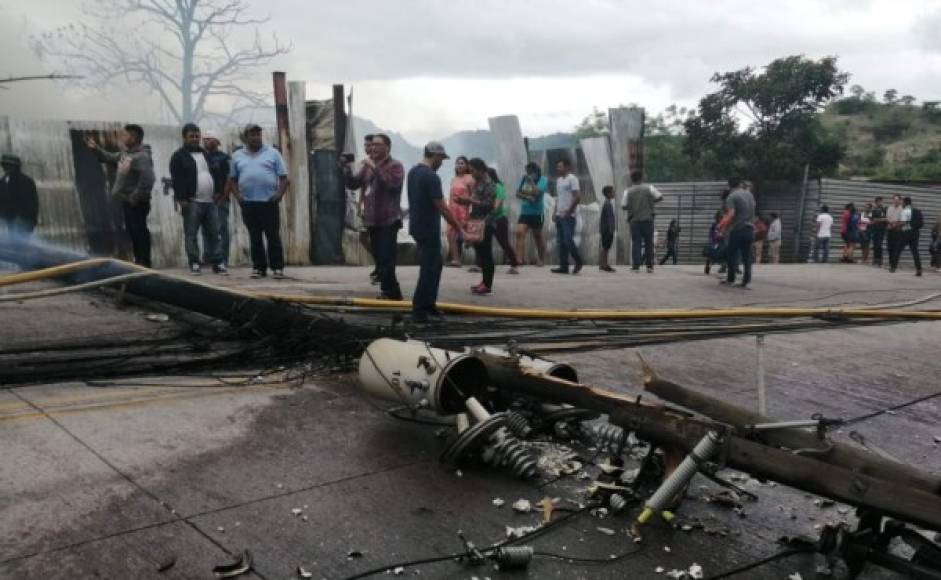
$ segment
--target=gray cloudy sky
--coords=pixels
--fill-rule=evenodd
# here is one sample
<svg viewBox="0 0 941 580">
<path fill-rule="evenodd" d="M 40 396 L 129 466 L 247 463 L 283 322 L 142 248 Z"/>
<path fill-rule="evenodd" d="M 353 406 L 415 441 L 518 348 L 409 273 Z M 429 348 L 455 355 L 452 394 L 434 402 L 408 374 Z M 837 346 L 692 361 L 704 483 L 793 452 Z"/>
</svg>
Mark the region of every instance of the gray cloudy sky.
<svg viewBox="0 0 941 580">
<path fill-rule="evenodd" d="M 519 115 L 525 134 L 536 135 L 569 129 L 594 106 L 603 108 L 633 101 L 656 113 L 672 103 L 690 105 L 711 88 L 708 80 L 713 72 L 762 65 L 776 57 L 800 53 L 815 57 L 838 54 L 841 67 L 854 75 L 851 80 L 879 93 L 890 87 L 920 99 L 941 100 L 941 0 L 715 0 L 711 1 L 545 0 L 250 0 L 258 14 L 272 16 L 265 29 L 294 44 L 294 51 L 274 64 L 294 80 L 308 80 L 308 96 L 326 97 L 333 81 L 355 86 L 354 112 L 417 142 L 463 129 L 485 128 L 489 116 L 511 113 Z M 147 94 L 130 90 L 90 96 L 43 83 L 19 85 L 0 93 L 0 112 L 13 115 L 90 119 L 122 117 L 161 121 L 160 107 Z M 72 21 L 80 15 L 78 0 L 0 0 L 5 17 L 0 26 L 0 75 L 33 73 L 41 67 L 27 50 L 28 35 Z M 266 72 L 257 81 L 264 88 L 271 82 Z"/>
</svg>

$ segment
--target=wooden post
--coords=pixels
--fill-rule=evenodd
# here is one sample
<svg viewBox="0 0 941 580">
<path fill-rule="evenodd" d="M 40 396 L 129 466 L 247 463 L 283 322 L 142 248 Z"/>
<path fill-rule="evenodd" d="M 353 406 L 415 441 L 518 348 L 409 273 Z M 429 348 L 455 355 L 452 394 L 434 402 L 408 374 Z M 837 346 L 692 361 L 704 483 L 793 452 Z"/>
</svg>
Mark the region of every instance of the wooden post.
<svg viewBox="0 0 941 580">
<path fill-rule="evenodd" d="M 283 72 L 273 72 L 273 87 L 275 103 L 275 109 L 278 134 L 278 145 L 283 155 L 287 155 L 287 150 L 290 146 L 290 134 L 286 80 L 286 74 Z"/>
</svg>

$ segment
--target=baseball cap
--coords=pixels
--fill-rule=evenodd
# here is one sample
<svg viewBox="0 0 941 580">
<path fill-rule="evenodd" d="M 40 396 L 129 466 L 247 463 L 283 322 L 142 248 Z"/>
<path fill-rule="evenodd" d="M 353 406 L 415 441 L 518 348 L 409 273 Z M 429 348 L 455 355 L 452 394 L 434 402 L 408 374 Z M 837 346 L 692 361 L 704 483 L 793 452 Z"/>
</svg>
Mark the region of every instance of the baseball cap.
<svg viewBox="0 0 941 580">
<path fill-rule="evenodd" d="M 256 131 L 261 131 L 262 129 L 259 124 L 253 123 L 249 123 L 244 126 L 242 133 L 244 135 Z"/>
<path fill-rule="evenodd" d="M 426 144 L 424 148 L 424 152 L 425 156 L 437 155 L 441 156 L 445 159 L 450 158 L 446 152 L 444 146 L 440 142 L 436 141 L 431 141 Z"/>
</svg>

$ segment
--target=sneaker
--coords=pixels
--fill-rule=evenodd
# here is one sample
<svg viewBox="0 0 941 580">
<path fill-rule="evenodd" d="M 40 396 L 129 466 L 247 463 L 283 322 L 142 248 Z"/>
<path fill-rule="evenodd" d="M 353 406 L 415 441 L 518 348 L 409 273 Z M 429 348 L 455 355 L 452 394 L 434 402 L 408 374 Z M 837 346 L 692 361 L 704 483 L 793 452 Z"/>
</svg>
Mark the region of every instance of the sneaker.
<svg viewBox="0 0 941 580">
<path fill-rule="evenodd" d="M 217 264 L 219 265 L 214 265 L 212 269 L 215 274 L 223 276 L 228 276 L 229 274 L 225 265 L 223 264 Z"/>
<path fill-rule="evenodd" d="M 273 272 L 273 278 L 276 279 L 280 280 L 285 278 L 284 270 L 280 269 L 274 269 Z"/>
<path fill-rule="evenodd" d="M 481 271 L 480 267 L 479 267 L 475 265 L 474 266 L 470 266 L 467 271 L 471 273 L 480 273 Z"/>
<path fill-rule="evenodd" d="M 266 277 L 266 272 L 262 270 L 257 269 L 253 269 L 250 278 L 254 279 L 258 279 Z"/>
<path fill-rule="evenodd" d="M 476 295 L 491 295 L 492 293 L 491 289 L 482 284 L 478 286 L 471 289 L 472 293 Z"/>
<path fill-rule="evenodd" d="M 517 275 L 519 274 L 519 270 L 515 267 L 511 266 L 507 272 L 509 274 L 513 275 Z"/>
<path fill-rule="evenodd" d="M 380 284 L 381 281 L 379 277 L 371 275 L 370 277 L 370 281 L 371 285 L 375 286 Z"/>
<path fill-rule="evenodd" d="M 583 265 L 584 264 L 580 262 L 575 265 L 575 266 L 572 272 L 573 275 L 579 273 L 582 269 Z"/>
<path fill-rule="evenodd" d="M 922 270 L 917 270 L 915 275 L 917 276 L 915 277 L 920 277 L 924 274 L 922 274 Z"/>
<path fill-rule="evenodd" d="M 191 263 L 190 270 L 191 274 L 196 275 L 201 275 L 201 268 L 200 264 L 196 263 L 192 264 Z"/>
<path fill-rule="evenodd" d="M 646 271 L 649 274 L 653 274 L 654 272 L 654 268 L 652 267 L 648 267 L 647 266 Z"/>
<path fill-rule="evenodd" d="M 617 272 L 616 271 L 613 267 L 609 266 L 601 266 L 600 265 L 599 270 L 606 272 L 611 273 Z"/>
<path fill-rule="evenodd" d="M 551 273 L 560 274 L 569 274 L 569 270 L 566 268 L 554 268 L 550 270 Z"/>
</svg>

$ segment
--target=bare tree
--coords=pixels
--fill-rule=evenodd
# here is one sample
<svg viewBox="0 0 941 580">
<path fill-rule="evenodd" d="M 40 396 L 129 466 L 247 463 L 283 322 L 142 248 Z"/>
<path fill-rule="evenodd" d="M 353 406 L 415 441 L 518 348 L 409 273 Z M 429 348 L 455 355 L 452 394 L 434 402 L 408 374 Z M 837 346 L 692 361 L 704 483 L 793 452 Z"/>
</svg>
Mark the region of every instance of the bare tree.
<svg viewBox="0 0 941 580">
<path fill-rule="evenodd" d="M 252 73 L 279 55 L 289 52 L 293 46 L 281 44 L 275 34 L 269 43 L 263 42 L 259 28 L 269 18 L 252 18 L 247 14 L 248 6 L 244 0 L 91 0 L 82 7 L 83 18 L 78 22 L 31 38 L 31 47 L 41 59 L 61 62 L 69 72 L 81 75 L 83 86 L 99 88 L 118 82 L 142 83 L 155 92 L 178 122 L 199 121 L 208 117 L 225 117 L 206 108 L 214 98 L 228 98 L 232 103 L 232 110 L 248 109 L 266 103 L 269 94 L 251 89 Z M 251 41 L 238 48 L 231 40 L 237 30 L 240 38 L 248 37 Z"/>
</svg>

